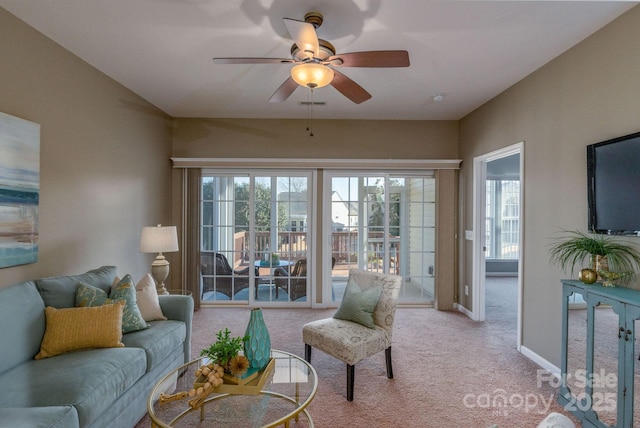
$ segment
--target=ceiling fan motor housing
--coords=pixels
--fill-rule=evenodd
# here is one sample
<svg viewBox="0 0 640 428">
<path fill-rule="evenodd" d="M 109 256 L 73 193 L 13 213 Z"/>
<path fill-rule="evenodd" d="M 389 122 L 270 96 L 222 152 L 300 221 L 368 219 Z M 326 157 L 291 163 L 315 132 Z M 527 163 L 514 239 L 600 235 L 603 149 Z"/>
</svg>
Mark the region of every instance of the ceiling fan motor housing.
<svg viewBox="0 0 640 428">
<path fill-rule="evenodd" d="M 304 17 L 304 21 L 313 25 L 315 29 L 319 28 L 322 25 L 323 21 L 323 16 L 320 12 L 312 11 L 307 13 Z"/>
<path fill-rule="evenodd" d="M 318 39 L 320 53 L 317 59 L 324 60 L 329 57 L 335 55 L 336 51 L 334 46 L 329 42 L 322 39 Z M 291 55 L 294 60 L 303 61 L 308 59 L 306 55 L 302 54 L 298 46 L 294 43 L 291 47 Z"/>
</svg>

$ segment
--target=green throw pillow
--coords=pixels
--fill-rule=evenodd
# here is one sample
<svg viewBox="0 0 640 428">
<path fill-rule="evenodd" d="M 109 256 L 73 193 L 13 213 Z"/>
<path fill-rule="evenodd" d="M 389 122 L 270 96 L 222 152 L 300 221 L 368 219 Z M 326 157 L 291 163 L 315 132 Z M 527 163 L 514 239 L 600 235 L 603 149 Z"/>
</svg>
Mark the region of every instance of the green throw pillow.
<svg viewBox="0 0 640 428">
<path fill-rule="evenodd" d="M 382 290 L 381 286 L 368 288 L 363 290 L 354 280 L 350 278 L 347 284 L 343 298 L 340 306 L 334 315 L 333 318 L 355 322 L 369 328 L 374 328 L 373 312 L 379 300 Z"/>
<path fill-rule="evenodd" d="M 150 327 L 144 319 L 137 305 L 135 285 L 131 276 L 127 273 L 111 290 L 109 295 L 102 289 L 80 282 L 76 291 L 75 302 L 76 307 L 86 307 L 99 306 L 121 300 L 125 301 L 122 320 L 122 332 L 126 333 L 141 330 Z"/>
</svg>

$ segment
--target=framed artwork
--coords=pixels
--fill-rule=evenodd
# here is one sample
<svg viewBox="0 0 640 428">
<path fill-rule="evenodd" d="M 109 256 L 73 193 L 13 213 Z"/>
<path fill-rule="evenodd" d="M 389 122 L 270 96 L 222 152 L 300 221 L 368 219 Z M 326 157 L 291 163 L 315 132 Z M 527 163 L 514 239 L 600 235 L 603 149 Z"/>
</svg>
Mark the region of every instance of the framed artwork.
<svg viewBox="0 0 640 428">
<path fill-rule="evenodd" d="M 0 112 L 0 268 L 37 262 L 38 255 L 38 213 L 40 185 L 40 126 L 35 123 L 5 114 Z"/>
</svg>

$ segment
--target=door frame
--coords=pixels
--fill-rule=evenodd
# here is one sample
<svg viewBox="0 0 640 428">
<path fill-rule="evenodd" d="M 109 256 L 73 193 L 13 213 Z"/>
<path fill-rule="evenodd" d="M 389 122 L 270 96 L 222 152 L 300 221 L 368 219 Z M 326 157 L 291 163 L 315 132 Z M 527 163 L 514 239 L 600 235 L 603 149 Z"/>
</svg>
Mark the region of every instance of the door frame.
<svg viewBox="0 0 640 428">
<path fill-rule="evenodd" d="M 523 294 L 522 289 L 523 256 L 524 188 L 524 141 L 474 158 L 473 165 L 473 223 L 474 227 L 472 265 L 472 310 L 469 316 L 475 321 L 485 321 L 486 263 L 484 245 L 486 218 L 486 195 L 487 163 L 499 159 L 516 154 L 520 155 L 519 171 L 520 187 L 519 227 L 518 236 L 519 241 L 518 262 L 517 322 L 516 345 L 518 351 L 520 351 L 522 342 L 522 309 L 523 305 L 522 298 Z"/>
</svg>

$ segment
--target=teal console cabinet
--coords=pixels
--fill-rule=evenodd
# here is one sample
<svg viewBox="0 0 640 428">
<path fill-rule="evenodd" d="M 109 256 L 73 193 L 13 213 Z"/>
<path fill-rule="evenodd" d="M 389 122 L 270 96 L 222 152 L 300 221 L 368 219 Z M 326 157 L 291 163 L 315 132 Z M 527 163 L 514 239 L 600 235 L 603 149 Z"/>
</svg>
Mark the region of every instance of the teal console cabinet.
<svg viewBox="0 0 640 428">
<path fill-rule="evenodd" d="M 633 427 L 635 415 L 636 426 L 640 428 L 640 409 L 634 409 L 634 394 L 635 396 L 634 370 L 640 370 L 635 344 L 636 321 L 640 319 L 640 291 L 622 287 L 604 287 L 599 284 L 588 285 L 576 280 L 563 280 L 561 377 L 558 395 L 558 402 L 579 419 L 585 428 Z M 574 311 L 569 308 L 576 296 L 581 296 L 587 308 Z"/>
</svg>

